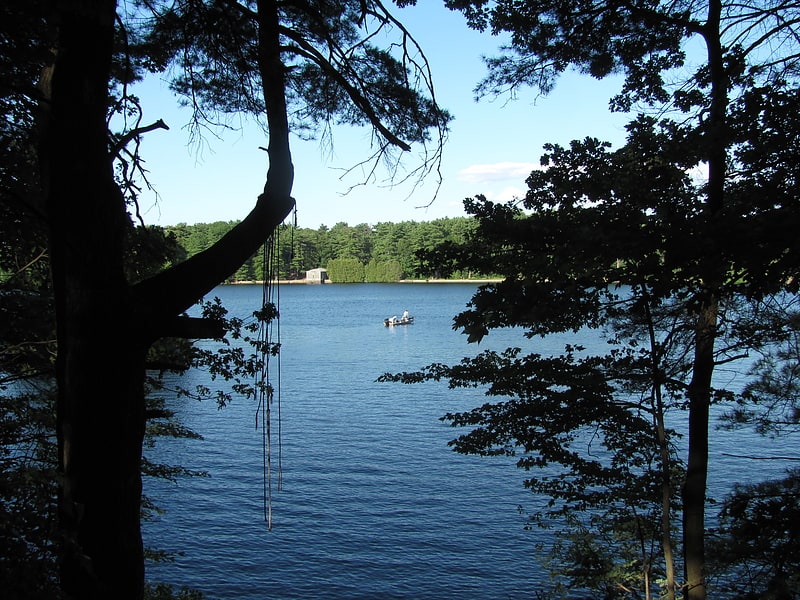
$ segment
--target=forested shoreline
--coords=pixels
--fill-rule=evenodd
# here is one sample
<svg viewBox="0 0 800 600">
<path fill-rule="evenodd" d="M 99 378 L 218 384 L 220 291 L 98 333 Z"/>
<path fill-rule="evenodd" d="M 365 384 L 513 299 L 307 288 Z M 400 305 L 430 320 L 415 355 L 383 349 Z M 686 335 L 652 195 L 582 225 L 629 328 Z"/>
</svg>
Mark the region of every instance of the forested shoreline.
<svg viewBox="0 0 800 600">
<path fill-rule="evenodd" d="M 352 226 L 342 221 L 329 228 L 323 224 L 317 229 L 303 228 L 288 224 L 281 227 L 277 241 L 278 279 L 291 281 L 304 279 L 306 271 L 316 268 L 326 268 L 331 281 L 341 283 L 364 282 L 391 282 L 412 279 L 442 278 L 441 270 L 423 265 L 416 254 L 421 251 L 430 251 L 443 243 L 462 244 L 475 227 L 475 220 L 471 217 L 455 217 L 426 221 L 381 222 L 373 226 L 365 223 Z M 172 236 L 179 247 L 178 255 L 185 260 L 209 248 L 237 225 L 240 221 L 218 221 L 213 223 L 179 224 L 163 228 L 168 235 Z M 260 250 L 251 256 L 225 283 L 235 283 L 259 281 L 263 279 L 263 254 Z M 457 270 L 448 274 L 448 279 L 486 279 L 490 274 Z"/>
</svg>

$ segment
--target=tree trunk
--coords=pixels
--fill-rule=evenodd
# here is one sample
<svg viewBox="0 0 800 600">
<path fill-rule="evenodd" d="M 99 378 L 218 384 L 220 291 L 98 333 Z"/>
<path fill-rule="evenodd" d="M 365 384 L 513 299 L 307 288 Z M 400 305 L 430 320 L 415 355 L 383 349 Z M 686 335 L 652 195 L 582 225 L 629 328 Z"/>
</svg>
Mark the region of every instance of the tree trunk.
<svg viewBox="0 0 800 600">
<path fill-rule="evenodd" d="M 685 569 L 685 597 L 689 600 L 705 600 L 707 593 L 705 575 L 705 527 L 704 514 L 708 466 L 709 426 L 709 414 L 714 363 L 714 346 L 716 341 L 720 291 L 725 271 L 722 256 L 711 247 L 702 266 L 702 276 L 705 289 L 700 300 L 695 331 L 695 351 L 692 379 L 688 388 L 689 406 L 689 450 L 686 479 L 683 490 L 683 530 Z M 711 86 L 709 111 L 704 133 L 708 176 L 704 235 L 709 239 L 715 239 L 715 217 L 724 207 L 727 166 L 728 133 L 727 128 L 728 96 L 730 83 L 726 69 L 721 37 L 722 0 L 709 0 L 707 20 L 701 31 L 706 47 Z"/>
<path fill-rule="evenodd" d="M 646 291 L 644 304 L 650 345 L 652 389 L 653 395 L 653 410 L 655 417 L 656 436 L 660 453 L 661 465 L 661 544 L 665 567 L 664 600 L 675 600 L 676 587 L 675 582 L 675 566 L 672 542 L 671 512 L 673 488 L 671 475 L 672 467 L 664 417 L 664 407 L 662 389 L 664 382 L 664 376 L 661 363 L 662 353 L 656 338 L 655 327 L 650 307 L 650 298 Z M 646 590 L 649 596 L 649 583 Z"/>
<path fill-rule="evenodd" d="M 270 116 L 270 167 L 265 188 L 252 213 L 217 246 L 181 266 L 132 288 L 126 283 L 123 270 L 123 241 L 129 222 L 123 197 L 114 180 L 107 133 L 108 90 L 116 11 L 116 0 L 71 0 L 58 4 L 59 42 L 53 72 L 50 104 L 40 154 L 48 214 L 57 324 L 58 354 L 56 366 L 58 391 L 57 419 L 60 466 L 63 478 L 60 496 L 60 520 L 63 534 L 62 587 L 70 598 L 136 600 L 143 596 L 144 566 L 140 523 L 142 442 L 144 433 L 144 360 L 149 344 L 170 327 L 179 314 L 241 265 L 266 239 L 291 210 L 292 171 L 282 76 L 269 82 L 272 96 L 266 99 Z M 280 61 L 276 36 L 271 38 L 274 70 Z"/>
<path fill-rule="evenodd" d="M 143 560 L 139 518 L 141 489 L 140 463 L 144 421 L 142 370 L 145 347 L 135 339 L 136 324 L 127 321 L 130 313 L 124 276 L 122 243 L 127 219 L 123 197 L 114 181 L 107 136 L 108 85 L 116 8 L 114 0 L 62 3 L 59 18 L 59 43 L 52 77 L 51 108 L 43 142 L 43 172 L 47 174 L 47 209 L 51 227 L 50 243 L 57 319 L 58 355 L 57 359 L 59 460 L 63 478 L 59 508 L 63 533 L 62 584 L 68 596 L 85 599 L 142 597 Z"/>
<path fill-rule="evenodd" d="M 690 600 L 704 600 L 706 595 L 704 539 L 705 535 L 704 512 L 705 508 L 708 465 L 708 433 L 711 386 L 714 367 L 714 344 L 716 336 L 718 302 L 716 296 L 709 293 L 697 318 L 693 376 L 689 386 L 689 445 L 686 478 L 683 489 L 683 531 L 685 572 L 684 597 Z"/>
</svg>

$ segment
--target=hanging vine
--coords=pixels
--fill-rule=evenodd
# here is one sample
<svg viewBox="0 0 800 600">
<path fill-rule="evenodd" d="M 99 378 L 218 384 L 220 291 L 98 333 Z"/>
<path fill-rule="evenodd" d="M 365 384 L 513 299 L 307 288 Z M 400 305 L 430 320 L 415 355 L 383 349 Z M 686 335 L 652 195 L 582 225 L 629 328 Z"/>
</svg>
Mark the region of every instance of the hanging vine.
<svg viewBox="0 0 800 600">
<path fill-rule="evenodd" d="M 280 303 L 279 268 L 278 252 L 281 227 L 277 227 L 262 248 L 262 298 L 261 309 L 253 313 L 259 323 L 258 341 L 256 347 L 260 355 L 256 386 L 258 402 L 256 418 L 256 428 L 260 417 L 262 436 L 263 506 L 264 518 L 270 531 L 273 523 L 272 514 L 273 478 L 278 492 L 282 487 L 282 473 L 280 351 L 281 350 L 279 310 Z M 275 420 L 277 455 L 273 454 L 273 409 L 276 413 Z"/>
</svg>

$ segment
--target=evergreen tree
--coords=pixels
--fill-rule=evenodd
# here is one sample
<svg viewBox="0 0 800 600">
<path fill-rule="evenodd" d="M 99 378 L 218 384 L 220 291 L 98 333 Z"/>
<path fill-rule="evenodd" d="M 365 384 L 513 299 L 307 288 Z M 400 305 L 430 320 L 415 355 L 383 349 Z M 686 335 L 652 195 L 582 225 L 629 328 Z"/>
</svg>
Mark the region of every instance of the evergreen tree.
<svg viewBox="0 0 800 600">
<path fill-rule="evenodd" d="M 373 259 L 364 267 L 365 275 L 365 281 L 369 283 L 386 283 L 399 281 L 402 277 L 402 270 L 398 261 L 377 261 Z"/>
<path fill-rule="evenodd" d="M 453 387 L 487 385 L 487 394 L 509 399 L 445 417 L 455 425 L 473 429 L 453 442 L 457 451 L 482 454 L 520 453 L 519 465 L 529 471 L 560 464 L 559 475 L 530 476 L 525 485 L 552 499 L 552 506 L 532 516 L 538 523 L 561 522 L 564 534 L 556 553 L 572 586 L 591 587 L 613 595 L 632 587 L 655 593 L 658 580 L 664 578 L 667 595 L 679 593 L 673 519 L 683 506 L 675 493 L 685 484 L 688 461 L 675 453 L 674 434 L 687 434 L 677 425 L 695 381 L 698 295 L 704 291 L 703 264 L 710 252 L 726 258 L 726 277 L 721 284 L 714 364 L 727 364 L 756 353 L 768 356 L 772 348 L 796 336 L 795 277 L 794 238 L 783 234 L 790 198 L 758 212 L 749 201 L 729 210 L 719 234 L 699 236 L 705 225 L 701 188 L 686 172 L 686 150 L 671 123 L 657 128 L 649 118 L 631 123 L 627 146 L 615 151 L 593 139 L 573 143 L 570 148 L 551 146 L 543 160 L 546 170 L 532 172 L 523 205 L 498 205 L 479 198 L 467 204 L 480 223 L 473 239 L 461 246 L 445 248 L 427 256 L 439 268 L 496 269 L 506 277 L 502 283 L 482 286 L 455 324 L 477 342 L 496 327 L 524 326 L 530 351 L 485 352 L 456 366 L 432 365 L 422 371 L 384 378 L 409 382 L 447 378 Z M 570 341 L 570 332 L 585 332 L 595 328 L 608 346 L 607 353 L 590 352 Z M 554 357 L 536 353 L 535 337 L 553 334 L 565 336 L 565 352 Z M 747 405 L 756 397 L 752 385 L 743 394 L 713 386 L 707 392 L 717 401 L 734 398 Z M 797 364 L 796 355 L 781 358 L 790 373 L 777 379 L 790 383 Z M 781 372 L 757 363 L 752 375 Z M 755 271 L 751 252 L 759 252 L 762 272 Z M 792 396 L 786 387 L 773 385 L 785 399 Z M 797 413 L 783 412 L 788 421 L 796 423 Z M 776 268 L 765 274 L 763 264 Z"/>
<path fill-rule="evenodd" d="M 329 261 L 326 267 L 329 279 L 334 283 L 363 283 L 365 279 L 365 267 L 361 262 L 354 258 L 337 258 Z"/>
<path fill-rule="evenodd" d="M 485 238 L 505 241 L 502 257 L 515 247 L 521 268 L 506 270 L 507 283 L 476 295 L 475 310 L 457 320 L 478 339 L 491 326 L 535 323 L 534 332 L 598 323 L 599 296 L 582 292 L 583 272 L 600 261 L 622 261 L 623 269 L 609 278 L 637 285 L 643 301 L 657 308 L 676 299 L 683 302 L 685 322 L 691 324 L 690 365 L 683 392 L 689 407 L 687 471 L 682 487 L 683 593 L 692 600 L 706 598 L 704 543 L 710 407 L 715 398 L 713 372 L 727 341 L 730 299 L 740 294 L 757 300 L 793 281 L 798 255 L 782 224 L 794 223 L 796 184 L 792 143 L 798 50 L 795 5 L 783 2 L 735 3 L 719 0 L 700 2 L 559 2 L 532 0 L 525 3 L 446 0 L 447 6 L 463 11 L 471 27 L 511 36 L 502 56 L 488 59 L 489 74 L 478 88 L 478 94 L 500 93 L 530 84 L 546 94 L 564 71 L 572 67 L 597 78 L 615 74 L 624 75 L 622 90 L 611 102 L 612 110 L 655 109 L 654 114 L 678 113 L 674 122 L 642 117 L 633 123 L 627 149 L 633 157 L 618 167 L 607 162 L 602 148 L 589 140 L 569 151 L 551 147 L 548 174 L 532 173 L 524 208 L 538 212 L 532 220 L 549 219 L 561 247 L 543 248 L 536 240 L 527 244 L 489 223 L 510 223 L 512 214 L 487 204 L 473 208 L 483 218 Z M 684 171 L 702 167 L 708 176 L 687 195 Z M 618 214 L 614 197 L 629 198 L 631 180 L 640 188 L 627 213 Z M 641 233 L 659 222 L 669 223 L 668 235 L 643 239 Z M 627 169 L 628 183 L 597 169 L 602 165 Z M 561 325 L 538 306 L 558 306 L 564 313 Z M 591 251 L 572 235 L 575 230 L 596 242 Z M 777 123 L 789 127 L 786 139 L 774 134 Z M 570 312 L 576 303 L 593 309 L 580 315 Z M 619 246 L 626 235 L 635 254 Z M 656 346 L 652 360 L 659 365 L 660 350 Z M 585 265 L 572 260 L 577 248 Z M 758 255 L 759 269 L 746 254 Z M 686 49 L 696 42 L 689 61 Z M 463 266 L 486 263 L 478 258 Z M 669 581 L 668 594 L 676 593 Z M 610 204 L 615 210 L 598 210 Z"/>
<path fill-rule="evenodd" d="M 84 598 L 141 598 L 143 593 L 143 551 L 140 530 L 142 447 L 146 428 L 145 379 L 148 348 L 161 337 L 217 337 L 223 333 L 217 314 L 197 321 L 183 317 L 185 310 L 252 256 L 291 209 L 293 172 L 288 144 L 290 128 L 322 126 L 344 114 L 348 123 L 372 126 L 381 142 L 373 157 L 378 160 L 393 149 L 408 150 L 409 143 L 434 141 L 425 159 L 436 163 L 448 116 L 435 105 L 424 71 L 420 80 L 410 72 L 420 65 L 403 52 L 372 47 L 374 27 L 387 29 L 396 23 L 380 3 L 342 1 L 295 6 L 268 1 L 120 2 L 97 0 L 48 4 L 45 11 L 37 2 L 12 2 L 3 5 L 3 24 L 12 27 L 1 39 L 16 46 L 3 45 L 3 62 L 17 69 L 14 89 L 32 110 L 43 107 L 38 130 L 31 119 L 21 123 L 25 133 L 41 132 L 36 153 L 33 145 L 8 147 L 13 159 L 40 159 L 34 185 L 43 192 L 42 201 L 34 195 L 16 196 L 31 214 L 43 214 L 48 230 L 58 354 L 55 363 L 58 451 L 61 474 L 60 528 L 63 541 L 61 585 L 69 596 Z M 218 111 L 253 114 L 269 135 L 269 162 L 263 191 L 250 214 L 214 244 L 199 243 L 196 255 L 157 274 L 127 272 L 124 257 L 137 190 L 133 176 L 141 166 L 134 141 L 161 124 L 108 133 L 109 106 L 136 116 L 140 107 L 126 85 L 147 70 L 172 72 L 174 90 L 187 96 L 195 110 L 194 125 Z M 407 48 L 414 42 L 402 28 L 393 30 L 402 38 L 393 48 Z M 114 331 L 114 351 L 109 351 L 108 331 Z M 24 104 L 17 99 L 4 106 L 16 109 Z M 409 81 L 421 81 L 422 89 L 409 87 Z"/>
<path fill-rule="evenodd" d="M 793 468 L 784 479 L 767 481 L 753 485 L 739 486 L 727 497 L 722 505 L 719 527 L 712 533 L 710 547 L 712 574 L 716 576 L 720 593 L 734 599 L 755 598 L 792 599 L 800 596 L 800 486 L 800 472 Z"/>
</svg>

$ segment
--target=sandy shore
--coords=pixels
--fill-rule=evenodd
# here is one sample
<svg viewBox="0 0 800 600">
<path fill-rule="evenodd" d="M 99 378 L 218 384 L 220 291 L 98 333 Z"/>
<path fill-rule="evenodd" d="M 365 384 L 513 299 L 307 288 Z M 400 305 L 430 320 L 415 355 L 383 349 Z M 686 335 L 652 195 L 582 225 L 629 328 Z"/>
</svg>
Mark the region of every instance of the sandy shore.
<svg viewBox="0 0 800 600">
<path fill-rule="evenodd" d="M 502 281 L 501 279 L 408 279 L 397 281 L 391 283 L 404 284 L 447 283 L 470 283 L 478 285 L 488 283 L 492 283 Z M 298 279 L 296 280 L 279 280 L 277 283 L 284 285 L 306 284 L 311 285 L 319 285 L 319 283 L 313 282 L 309 282 L 304 279 Z M 255 281 L 236 281 L 225 285 L 247 285 L 262 284 L 262 281 L 253 280 Z M 334 284 L 337 283 L 328 280 L 324 284 Z"/>
</svg>

